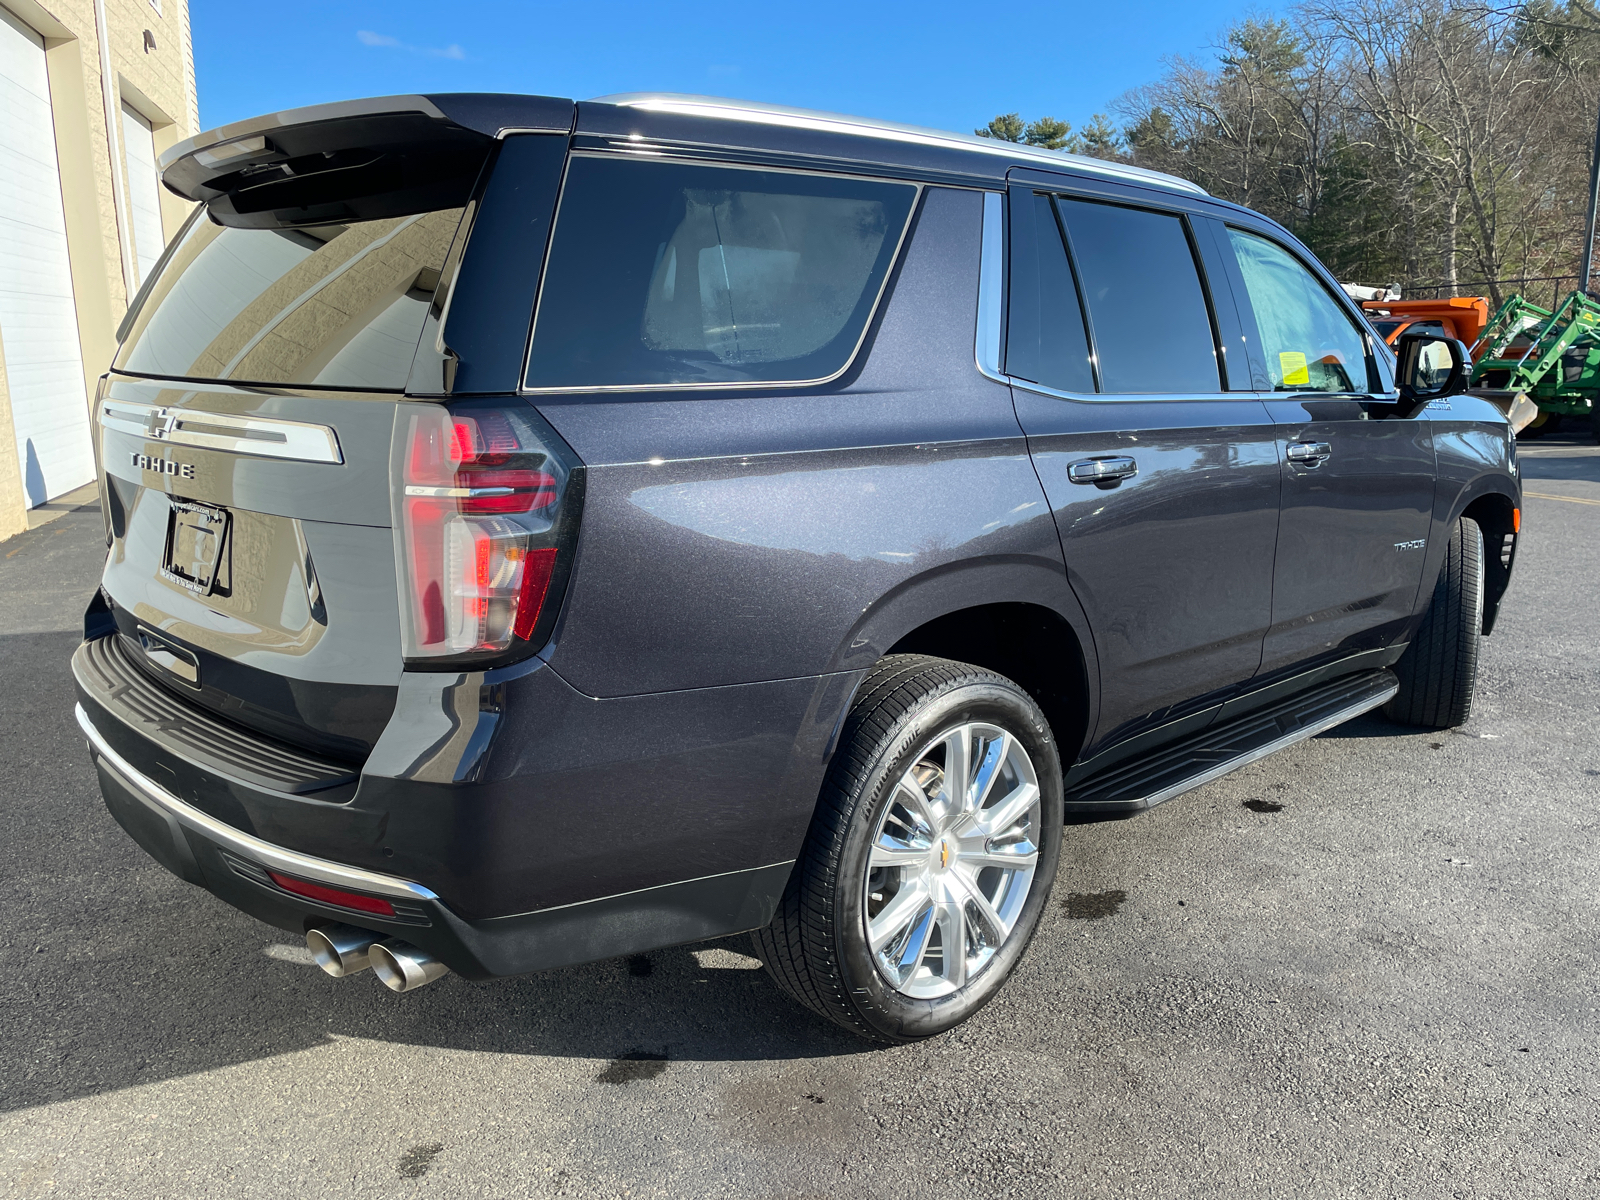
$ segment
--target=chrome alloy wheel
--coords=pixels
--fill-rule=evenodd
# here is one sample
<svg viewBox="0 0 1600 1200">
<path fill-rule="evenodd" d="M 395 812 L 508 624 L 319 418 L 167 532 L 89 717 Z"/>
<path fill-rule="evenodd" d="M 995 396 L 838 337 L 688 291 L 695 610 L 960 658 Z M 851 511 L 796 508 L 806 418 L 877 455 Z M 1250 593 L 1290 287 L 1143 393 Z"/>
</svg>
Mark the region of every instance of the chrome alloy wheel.
<svg viewBox="0 0 1600 1200">
<path fill-rule="evenodd" d="M 1027 901 L 1039 856 L 1040 791 L 1034 766 L 1023 746 L 1000 726 L 968 722 L 928 742 L 896 784 L 873 837 L 865 880 L 866 937 L 877 970 L 891 988 L 912 999 L 934 999 L 958 990 L 984 969 L 1009 937 Z"/>
</svg>

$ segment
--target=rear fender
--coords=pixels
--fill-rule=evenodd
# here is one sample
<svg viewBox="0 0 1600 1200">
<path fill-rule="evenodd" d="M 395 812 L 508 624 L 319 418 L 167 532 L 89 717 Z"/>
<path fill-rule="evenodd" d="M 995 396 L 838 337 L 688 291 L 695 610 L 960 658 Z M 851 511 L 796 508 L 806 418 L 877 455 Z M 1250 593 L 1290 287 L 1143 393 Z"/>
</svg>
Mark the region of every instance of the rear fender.
<svg viewBox="0 0 1600 1200">
<path fill-rule="evenodd" d="M 876 600 L 853 625 L 836 650 L 828 670 L 863 673 L 888 652 L 922 649 L 907 642 L 916 632 L 943 617 L 969 610 L 1001 605 L 1026 605 L 1046 610 L 1061 618 L 1070 629 L 1082 658 L 1086 729 L 1093 729 L 1098 716 L 1099 668 L 1093 637 L 1086 618 L 1069 585 L 1062 563 L 1026 556 L 1009 556 L 968 560 L 947 564 L 907 579 Z M 838 715 L 828 749 L 831 756 L 839 727 L 852 702 L 861 677 L 857 677 Z M 1079 747 L 1064 743 L 1060 748 L 1065 766 Z M 1071 670 L 1071 665 L 1063 663 L 1060 670 Z"/>
</svg>

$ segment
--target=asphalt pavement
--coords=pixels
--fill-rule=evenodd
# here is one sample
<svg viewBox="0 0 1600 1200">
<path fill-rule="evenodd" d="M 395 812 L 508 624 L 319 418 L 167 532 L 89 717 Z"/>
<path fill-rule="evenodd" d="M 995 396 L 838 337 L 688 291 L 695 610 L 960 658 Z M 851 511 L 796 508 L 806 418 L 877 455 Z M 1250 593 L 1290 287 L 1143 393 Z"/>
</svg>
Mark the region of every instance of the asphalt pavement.
<svg viewBox="0 0 1600 1200">
<path fill-rule="evenodd" d="M 162 871 L 105 813 L 72 712 L 68 659 L 100 564 L 101 516 L 89 507 L 0 544 L 0 1194 L 19 1197 L 728 1197 L 848 1200 L 925 1197 L 1600 1197 L 1600 987 L 1596 974 L 1600 884 L 1600 448 L 1571 437 L 1525 447 L 1525 537 L 1499 629 L 1486 643 L 1472 721 L 1448 734 L 1414 732 L 1369 715 L 1132 819 L 1070 826 L 1052 904 L 1027 959 L 999 998 L 961 1030 L 916 1046 L 872 1049 L 787 1002 L 735 943 L 708 944 L 497 983 L 440 982 L 406 997 L 389 994 L 370 973 L 335 981 L 313 967 L 302 946 Z"/>
</svg>

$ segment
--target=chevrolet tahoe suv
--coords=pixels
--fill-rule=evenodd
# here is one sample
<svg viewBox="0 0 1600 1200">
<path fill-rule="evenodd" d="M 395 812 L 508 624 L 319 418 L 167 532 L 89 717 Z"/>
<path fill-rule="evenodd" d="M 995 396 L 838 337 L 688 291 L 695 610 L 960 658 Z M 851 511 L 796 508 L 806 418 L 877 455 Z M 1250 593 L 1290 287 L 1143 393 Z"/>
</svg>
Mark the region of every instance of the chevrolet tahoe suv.
<svg viewBox="0 0 1600 1200">
<path fill-rule="evenodd" d="M 1492 629 L 1511 571 L 1521 508 L 1514 447 L 1501 412 L 1465 391 L 1465 351 L 1450 339 L 1412 336 L 1390 353 L 1322 265 L 1282 227 L 1181 180 L 1114 163 L 896 125 L 695 97 L 435 95 L 355 101 L 281 113 L 201 134 L 163 156 L 163 184 L 198 207 L 130 308 L 93 414 L 109 553 L 74 662 L 80 722 L 110 811 L 142 848 L 176 875 L 306 941 L 332 976 L 371 969 L 396 992 L 454 973 L 477 981 L 744 933 L 778 985 L 800 1003 L 871 1040 L 907 1041 L 949 1030 L 994 996 L 1028 945 L 1057 871 L 1066 815 L 1135 813 L 1368 710 L 1434 729 L 1468 718 L 1479 642 Z"/>
</svg>

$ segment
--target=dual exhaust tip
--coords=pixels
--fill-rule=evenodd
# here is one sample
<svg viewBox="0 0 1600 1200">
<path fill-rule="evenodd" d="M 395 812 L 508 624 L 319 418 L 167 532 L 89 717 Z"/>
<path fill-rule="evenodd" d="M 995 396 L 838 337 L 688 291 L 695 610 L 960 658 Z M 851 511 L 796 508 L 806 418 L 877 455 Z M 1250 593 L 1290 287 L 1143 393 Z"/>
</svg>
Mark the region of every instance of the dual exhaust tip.
<svg viewBox="0 0 1600 1200">
<path fill-rule="evenodd" d="M 356 974 L 370 967 L 387 988 L 398 993 L 413 991 L 449 973 L 449 968 L 425 951 L 399 940 L 382 940 L 370 931 L 342 924 L 315 926 L 306 932 L 306 944 L 318 966 L 331 976 L 340 978 Z"/>
</svg>

